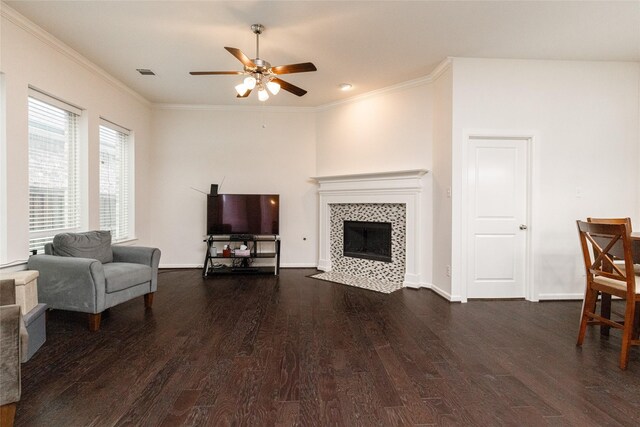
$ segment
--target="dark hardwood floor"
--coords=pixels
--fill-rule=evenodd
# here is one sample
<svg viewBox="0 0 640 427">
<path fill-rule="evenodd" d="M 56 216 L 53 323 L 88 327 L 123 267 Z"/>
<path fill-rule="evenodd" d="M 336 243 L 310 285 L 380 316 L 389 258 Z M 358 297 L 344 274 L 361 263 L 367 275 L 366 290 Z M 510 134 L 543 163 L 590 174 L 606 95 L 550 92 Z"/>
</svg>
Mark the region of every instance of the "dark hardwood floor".
<svg viewBox="0 0 640 427">
<path fill-rule="evenodd" d="M 596 328 L 589 329 L 583 349 L 575 348 L 581 302 L 472 301 L 466 304 L 450 304 L 431 291 L 406 289 L 387 295 L 307 278 L 315 269 L 283 269 L 280 276 L 235 276 L 203 280 L 198 270 L 162 271 L 152 311 L 145 312 L 142 298 L 114 307 L 104 316 L 100 332 L 89 333 L 84 315 L 55 311 L 49 314 L 46 343 L 23 368 L 23 392 L 16 416 L 16 426 L 206 425 L 299 426 L 326 425 L 362 426 L 389 425 L 576 425 L 640 425 L 640 348 L 632 348 L 628 371 L 617 369 L 621 335 L 615 330 L 609 339 L 601 339 Z"/>
</svg>

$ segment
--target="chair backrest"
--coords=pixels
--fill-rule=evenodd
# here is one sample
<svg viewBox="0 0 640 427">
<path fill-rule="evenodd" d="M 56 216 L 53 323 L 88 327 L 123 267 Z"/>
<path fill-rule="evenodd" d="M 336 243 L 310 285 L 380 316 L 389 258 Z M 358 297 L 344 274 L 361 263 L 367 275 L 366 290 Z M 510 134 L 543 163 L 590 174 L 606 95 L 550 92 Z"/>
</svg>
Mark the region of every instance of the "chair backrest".
<svg viewBox="0 0 640 427">
<path fill-rule="evenodd" d="M 45 248 L 45 250 L 52 249 L 52 254 L 59 256 L 89 258 L 99 260 L 102 264 L 113 262 L 113 252 L 111 246 L 111 235 L 110 231 L 100 230 L 91 231 L 76 233 L 61 233 L 54 236 L 52 248 Z"/>
<path fill-rule="evenodd" d="M 596 218 L 588 217 L 587 222 L 599 224 L 627 224 L 627 232 L 630 233 L 632 232 L 631 218 Z M 609 253 L 613 255 L 618 259 L 623 259 L 624 256 L 622 247 L 622 243 L 623 242 L 619 241 L 612 247 Z"/>
<path fill-rule="evenodd" d="M 613 280 L 612 284 L 626 286 L 626 294 L 631 301 L 635 294 L 635 280 L 630 233 L 625 222 L 617 224 L 577 221 L 578 228 L 587 277 L 591 280 L 600 277 Z M 620 243 L 622 244 L 622 257 L 613 254 L 611 249 Z M 620 264 L 613 262 L 617 258 L 624 259 L 624 267 Z M 591 244 L 592 252 L 588 249 Z"/>
<path fill-rule="evenodd" d="M 627 217 L 628 218 L 596 218 L 588 217 L 586 221 L 591 223 L 606 224 L 627 224 L 627 230 L 630 234 L 632 230 L 631 218 Z"/>
</svg>

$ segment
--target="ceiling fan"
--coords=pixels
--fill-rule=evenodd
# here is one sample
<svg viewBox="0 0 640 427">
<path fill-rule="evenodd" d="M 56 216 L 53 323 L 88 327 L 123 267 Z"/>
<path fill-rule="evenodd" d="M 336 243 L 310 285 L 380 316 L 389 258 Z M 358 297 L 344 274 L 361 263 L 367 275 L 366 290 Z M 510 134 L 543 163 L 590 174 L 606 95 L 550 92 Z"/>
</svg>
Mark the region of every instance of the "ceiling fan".
<svg viewBox="0 0 640 427">
<path fill-rule="evenodd" d="M 224 48 L 240 61 L 244 66 L 244 71 L 193 71 L 189 73 L 192 75 L 244 75 L 246 76 L 243 82 L 235 87 L 238 98 L 246 98 L 256 87 L 258 90 L 258 97 L 260 101 L 266 101 L 269 97 L 267 90 L 275 96 L 281 88 L 298 96 L 306 95 L 307 91 L 283 80 L 277 77 L 278 75 L 296 73 L 317 71 L 317 69 L 314 64 L 310 62 L 277 66 L 272 67 L 270 63 L 264 60 L 259 58 L 259 37 L 266 27 L 260 24 L 253 24 L 251 27 L 252 32 L 256 35 L 256 57 L 253 59 L 248 58 L 240 49 L 229 47 Z"/>
</svg>

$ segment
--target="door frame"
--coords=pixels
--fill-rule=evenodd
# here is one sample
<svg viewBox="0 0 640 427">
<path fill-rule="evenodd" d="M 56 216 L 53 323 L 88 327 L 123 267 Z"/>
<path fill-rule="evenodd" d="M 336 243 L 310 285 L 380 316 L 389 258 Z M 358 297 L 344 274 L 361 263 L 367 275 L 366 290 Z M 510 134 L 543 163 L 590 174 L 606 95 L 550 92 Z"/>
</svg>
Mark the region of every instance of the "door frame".
<svg viewBox="0 0 640 427">
<path fill-rule="evenodd" d="M 514 130 L 476 129 L 463 131 L 463 145 L 461 160 L 462 176 L 460 194 L 460 205 L 461 209 L 460 222 L 461 237 L 460 242 L 461 247 L 459 260 L 461 287 L 460 286 L 462 303 L 467 301 L 469 283 L 468 279 L 470 258 L 469 253 L 470 246 L 469 241 L 469 160 L 472 140 L 500 139 L 511 140 L 520 140 L 527 145 L 527 169 L 526 186 L 527 190 L 526 199 L 526 222 L 528 230 L 525 246 L 525 278 L 524 289 L 525 299 L 531 301 L 538 301 L 538 294 L 535 288 L 534 275 L 534 261 L 532 249 L 535 241 L 535 223 L 534 206 L 536 206 L 535 173 L 538 169 L 535 161 L 535 149 L 539 139 L 536 131 L 524 130 Z"/>
</svg>

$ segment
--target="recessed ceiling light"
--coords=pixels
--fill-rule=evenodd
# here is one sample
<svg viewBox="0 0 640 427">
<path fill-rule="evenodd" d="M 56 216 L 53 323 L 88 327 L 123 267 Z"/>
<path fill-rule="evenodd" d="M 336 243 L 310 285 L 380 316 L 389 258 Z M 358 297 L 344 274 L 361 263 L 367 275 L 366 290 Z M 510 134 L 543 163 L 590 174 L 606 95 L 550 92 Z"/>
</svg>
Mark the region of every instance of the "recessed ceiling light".
<svg viewBox="0 0 640 427">
<path fill-rule="evenodd" d="M 353 86 L 352 84 L 346 83 L 341 83 L 339 86 L 340 90 L 345 91 L 351 90 Z"/>
<path fill-rule="evenodd" d="M 155 75 L 155 74 L 152 70 L 148 69 L 135 69 L 142 75 Z"/>
</svg>

